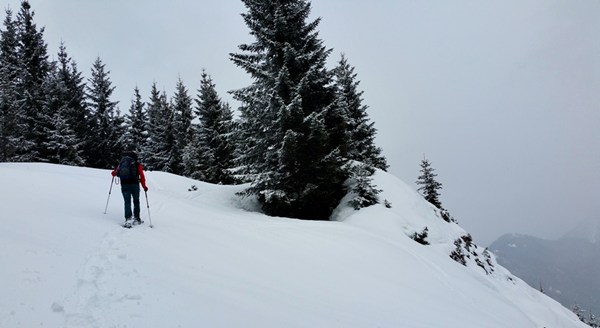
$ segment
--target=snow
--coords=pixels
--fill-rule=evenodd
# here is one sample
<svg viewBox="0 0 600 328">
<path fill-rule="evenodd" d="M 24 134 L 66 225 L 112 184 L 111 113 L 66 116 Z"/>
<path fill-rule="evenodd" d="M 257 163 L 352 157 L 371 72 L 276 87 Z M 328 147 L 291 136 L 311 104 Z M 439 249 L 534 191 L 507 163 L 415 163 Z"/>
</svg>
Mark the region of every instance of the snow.
<svg viewBox="0 0 600 328">
<path fill-rule="evenodd" d="M 107 213 L 103 214 L 111 182 L 110 171 L 45 164 L 5 164 L 0 164 L 0 197 L 2 204 L 0 223 L 0 327 L 416 327 L 553 327 L 586 327 L 576 316 L 553 300 L 533 289 L 494 262 L 494 272 L 489 275 L 470 261 L 465 267 L 447 256 L 454 248 L 453 240 L 467 233 L 456 224 L 443 221 L 436 210 L 410 187 L 392 176 L 379 171 L 374 180 L 392 207 L 378 205 L 357 211 L 343 204 L 334 212 L 335 221 L 319 222 L 267 217 L 257 212 L 252 199 L 241 199 L 234 194 L 245 187 L 212 185 L 160 172 L 147 172 L 149 208 L 154 229 L 148 227 L 148 209 L 142 196 L 144 226 L 122 229 L 123 203 L 118 185 L 113 185 Z M 429 228 L 428 246 L 420 245 L 407 236 Z M 197 191 L 188 191 L 193 184 Z"/>
</svg>

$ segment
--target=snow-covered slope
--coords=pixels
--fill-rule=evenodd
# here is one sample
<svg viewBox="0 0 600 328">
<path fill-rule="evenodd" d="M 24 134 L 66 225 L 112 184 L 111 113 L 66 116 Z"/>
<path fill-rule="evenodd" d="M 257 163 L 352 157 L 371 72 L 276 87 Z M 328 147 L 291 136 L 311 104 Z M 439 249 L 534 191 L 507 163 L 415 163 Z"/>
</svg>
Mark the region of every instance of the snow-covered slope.
<svg viewBox="0 0 600 328">
<path fill-rule="evenodd" d="M 557 240 L 547 240 L 527 235 L 517 234 L 507 234 L 501 237 L 491 244 L 489 248 L 496 256 L 498 262 L 533 287 L 543 287 L 545 293 L 558 301 L 566 307 L 571 308 L 576 304 L 585 311 L 586 321 L 591 314 L 600 313 L 600 283 L 597 278 L 600 274 L 600 245 L 584 238 L 585 234 L 578 238 L 570 232 L 567 236 Z"/>
<path fill-rule="evenodd" d="M 476 265 L 475 254 L 482 255 L 482 250 L 470 244 L 465 267 L 449 258 L 448 254 L 456 248 L 454 241 L 466 234 L 460 227 L 439 218 L 433 208 L 409 187 L 392 176 L 378 171 L 375 181 L 391 208 L 379 205 L 356 212 L 343 205 L 335 213 L 336 221 L 316 222 L 267 217 L 252 211 L 253 203 L 234 196 L 242 187 L 215 186 L 160 172 L 147 172 L 151 218 L 156 228 L 150 230 L 144 201 L 143 215 L 146 225 L 127 230 L 122 228 L 122 201 L 118 185 L 113 187 L 107 214 L 103 214 L 111 181 L 109 171 L 41 164 L 0 164 L 0 287 L 0 327 L 415 327 L 553 327 L 585 327 L 574 315 L 551 299 L 531 288 L 489 259 L 490 264 Z M 429 231 L 429 245 L 421 245 L 407 236 L 422 231 L 426 225 Z M 194 184 L 197 191 L 189 191 Z"/>
</svg>

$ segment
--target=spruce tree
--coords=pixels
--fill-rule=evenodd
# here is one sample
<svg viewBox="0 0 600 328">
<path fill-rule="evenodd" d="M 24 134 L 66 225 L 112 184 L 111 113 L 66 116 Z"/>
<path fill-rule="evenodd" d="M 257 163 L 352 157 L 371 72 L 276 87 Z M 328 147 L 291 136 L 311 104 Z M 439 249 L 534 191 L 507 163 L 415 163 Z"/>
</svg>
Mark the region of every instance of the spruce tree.
<svg viewBox="0 0 600 328">
<path fill-rule="evenodd" d="M 426 200 L 439 209 L 444 210 L 441 203 L 439 199 L 439 190 L 442 189 L 442 184 L 435 180 L 437 174 L 434 173 L 434 170 L 431 166 L 430 162 L 425 158 L 421 162 L 420 166 L 422 166 L 420 170 L 421 174 L 417 179 L 416 184 L 420 186 L 418 189 L 422 194 Z"/>
<path fill-rule="evenodd" d="M 175 141 L 173 123 L 173 112 L 165 93 L 160 93 L 157 88 L 156 83 L 153 83 L 151 90 L 151 96 L 148 105 L 148 136 L 145 153 L 146 155 L 146 165 L 148 169 L 174 173 L 177 168 L 178 163 L 175 162 L 176 155 L 172 153 L 178 151 L 175 146 Z"/>
<path fill-rule="evenodd" d="M 203 70 L 200 90 L 196 100 L 196 112 L 199 122 L 195 129 L 197 134 L 196 158 L 197 164 L 197 171 L 194 175 L 198 176 L 204 181 L 217 184 L 233 184 L 235 180 L 229 170 L 233 167 L 234 145 L 232 137 L 233 114 L 228 105 L 223 102 L 218 95 L 211 77 Z"/>
<path fill-rule="evenodd" d="M 345 118 L 346 122 L 345 133 L 338 132 L 337 137 L 347 139 L 346 147 L 343 152 L 349 159 L 358 161 L 385 171 L 388 167 L 385 157 L 381 154 L 382 150 L 375 145 L 376 130 L 372 121 L 371 123 L 367 113 L 368 106 L 364 105 L 362 97 L 363 91 L 358 90 L 360 81 L 356 79 L 357 75 L 354 68 L 348 62 L 346 57 L 342 55 L 337 67 L 334 69 L 335 77 L 336 99 L 335 105 Z"/>
<path fill-rule="evenodd" d="M 180 174 L 183 170 L 182 150 L 177 147 L 177 131 L 175 125 L 175 113 L 172 105 L 168 102 L 166 93 L 163 92 L 161 98 L 165 125 L 165 129 L 163 139 L 163 150 L 166 161 L 165 166 L 162 170 L 169 173 Z"/>
<path fill-rule="evenodd" d="M 177 152 L 173 154 L 175 157 L 173 161 L 177 163 L 175 166 L 175 174 L 183 175 L 186 170 L 183 159 L 186 148 L 192 137 L 192 124 L 193 116 L 192 99 L 189 95 L 187 90 L 180 77 L 176 85 L 176 91 L 174 97 L 172 98 L 173 118 L 173 128 L 175 139 L 175 145 Z"/>
<path fill-rule="evenodd" d="M 69 128 L 73 132 L 74 144 L 77 148 L 77 157 L 80 157 L 82 161 L 73 159 L 74 162 L 84 165 L 87 164 L 86 154 L 85 150 L 89 141 L 90 114 L 86 105 L 85 85 L 83 76 L 78 70 L 75 61 L 68 56 L 65 45 L 61 43 L 58 54 L 57 70 L 55 79 L 55 83 L 60 84 L 58 90 L 60 91 L 59 98 L 63 108 L 61 114 Z"/>
<path fill-rule="evenodd" d="M 76 136 L 70 125 L 67 121 L 65 113 L 66 108 L 62 107 L 53 115 L 48 132 L 48 140 L 43 144 L 49 154 L 48 161 L 53 163 L 76 166 L 83 165 L 83 160 L 80 154 L 79 148 L 80 144 L 76 138 Z"/>
<path fill-rule="evenodd" d="M 105 71 L 105 66 L 99 57 L 95 61 L 91 70 L 91 76 L 86 87 L 87 103 L 90 109 L 92 117 L 90 131 L 90 140 L 87 151 L 89 160 L 89 165 L 96 168 L 113 168 L 118 160 L 123 150 L 124 122 L 117 107 L 118 102 L 110 100 L 114 89 L 109 78 L 109 71 Z"/>
<path fill-rule="evenodd" d="M 44 28 L 38 29 L 34 21 L 34 13 L 28 1 L 24 0 L 21 4 L 20 10 L 16 17 L 17 35 L 19 47 L 17 52 L 20 66 L 16 87 L 19 97 L 17 101 L 18 111 L 24 115 L 27 128 L 24 132 L 26 142 L 19 151 L 19 160 L 28 161 L 46 161 L 48 155 L 43 145 L 48 140 L 47 131 L 47 123 L 51 120 L 53 113 L 45 112 L 45 83 L 51 68 L 47 53 L 47 46 L 43 38 Z"/>
<path fill-rule="evenodd" d="M 33 146 L 26 141 L 25 136 L 28 127 L 25 124 L 25 115 L 24 108 L 20 106 L 18 101 L 21 97 L 18 89 L 19 79 L 22 67 L 18 53 L 19 44 L 17 23 L 12 19 L 12 11 L 6 8 L 6 16 L 3 23 L 4 27 L 0 32 L 0 161 L 21 161 L 19 154 L 24 154 L 25 150 Z"/>
<path fill-rule="evenodd" d="M 45 128 L 46 140 L 42 145 L 44 147 L 46 155 L 45 160 L 53 163 L 71 165 L 83 165 L 83 160 L 80 149 L 82 142 L 78 140 L 72 127 L 68 120 L 68 113 L 71 111 L 67 86 L 59 69 L 56 65 L 52 65 L 52 70 L 46 81 L 44 111 L 52 115 L 50 120 L 44 124 Z"/>
<path fill-rule="evenodd" d="M 75 64 L 66 54 L 66 48 L 61 44 L 56 62 L 48 60 L 47 47 L 43 38 L 44 28 L 38 29 L 34 21 L 34 13 L 28 1 L 22 1 L 16 20 L 12 21 L 12 12 L 7 9 L 0 44 L 0 106 L 1 110 L 0 123 L 0 158 L 12 161 L 45 161 L 83 165 L 80 151 L 85 135 L 89 132 L 84 99 L 84 89 L 81 76 L 77 71 Z M 69 154 L 58 155 L 56 150 L 67 145 L 57 146 L 61 142 L 68 142 L 70 149 Z M 64 140 L 65 135 L 56 135 L 56 133 L 65 133 L 70 136 Z"/>
<path fill-rule="evenodd" d="M 145 158 L 144 152 L 147 140 L 147 115 L 144 103 L 138 87 L 135 87 L 134 93 L 129 112 L 125 119 L 126 130 L 125 137 L 125 143 L 129 149 L 137 152 L 140 158 Z"/>
<path fill-rule="evenodd" d="M 162 134 L 163 125 L 160 96 L 156 83 L 153 83 L 151 89 L 150 98 L 147 104 L 147 117 L 148 119 L 147 124 L 148 138 L 143 152 L 145 155 L 145 165 L 150 170 L 157 170 L 159 166 L 161 166 L 162 161 L 159 157 L 159 150 L 160 138 Z"/>
<path fill-rule="evenodd" d="M 241 118 L 240 126 L 243 130 L 243 150 L 246 154 L 243 160 L 247 168 L 246 172 L 254 174 L 252 184 L 245 194 L 256 195 L 266 214 L 309 219 L 327 219 L 345 192 L 343 183 L 347 176 L 342 169 L 343 162 L 335 144 L 330 141 L 326 123 L 326 114 L 333 102 L 332 73 L 325 68 L 327 58 L 331 51 L 325 48 L 316 31 L 320 19 L 307 22 L 311 7 L 309 2 L 302 0 L 269 1 L 265 0 L 242 0 L 249 11 L 242 15 L 256 41 L 252 43 L 239 45 L 240 53 L 230 55 L 232 61 L 251 75 L 253 79 L 252 85 L 233 92 L 234 98 L 243 103 L 240 108 Z"/>
</svg>

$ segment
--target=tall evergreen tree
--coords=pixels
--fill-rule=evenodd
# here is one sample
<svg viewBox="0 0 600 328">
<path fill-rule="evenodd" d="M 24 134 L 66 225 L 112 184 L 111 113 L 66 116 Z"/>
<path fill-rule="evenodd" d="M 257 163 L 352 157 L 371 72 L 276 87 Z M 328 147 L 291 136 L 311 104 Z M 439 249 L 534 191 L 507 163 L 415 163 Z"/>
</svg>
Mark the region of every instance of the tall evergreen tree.
<svg viewBox="0 0 600 328">
<path fill-rule="evenodd" d="M 345 154 L 349 159 L 356 160 L 380 169 L 386 170 L 388 166 L 385 157 L 381 154 L 382 150 L 375 145 L 376 130 L 374 127 L 374 123 L 369 120 L 367 112 L 368 106 L 364 105 L 362 97 L 363 91 L 358 91 L 359 82 L 356 78 L 355 68 L 349 64 L 346 57 L 343 54 L 337 66 L 334 70 L 335 74 L 336 100 L 335 108 L 336 106 L 346 119 L 346 133 L 338 133 L 338 138 L 347 138 L 347 147 L 345 150 Z"/>
<path fill-rule="evenodd" d="M 175 136 L 175 145 L 177 152 L 173 154 L 176 158 L 174 158 L 175 166 L 175 173 L 181 175 L 186 171 L 183 158 L 185 150 L 192 137 L 192 124 L 193 116 L 192 99 L 189 95 L 187 90 L 180 77 L 176 85 L 176 91 L 174 97 L 172 98 L 173 118 L 173 129 Z"/>
<path fill-rule="evenodd" d="M 22 1 L 16 20 L 12 21 L 12 12 L 7 9 L 0 44 L 0 106 L 1 110 L 0 121 L 0 138 L 4 146 L 0 146 L 0 155 L 4 160 L 17 161 L 47 161 L 74 164 L 83 164 L 80 151 L 83 140 L 88 131 L 88 127 L 84 99 L 84 89 L 81 76 L 77 71 L 75 65 L 66 53 L 66 48 L 61 44 L 57 62 L 48 61 L 47 47 L 43 38 L 44 28 L 38 29 L 34 21 L 34 13 L 28 1 Z M 59 156 L 56 150 L 63 147 L 76 147 L 68 151 L 69 156 L 63 150 Z M 70 136 L 65 139 L 55 133 L 66 133 Z M 57 146 L 61 142 L 67 142 L 71 145 Z"/>
<path fill-rule="evenodd" d="M 183 159 L 182 150 L 177 147 L 177 131 L 175 125 L 175 112 L 172 105 L 168 102 L 166 93 L 164 91 L 161 98 L 165 128 L 162 140 L 164 156 L 166 160 L 165 166 L 162 170 L 169 173 L 180 174 L 183 172 Z"/>
<path fill-rule="evenodd" d="M 198 135 L 196 150 L 197 172 L 194 174 L 207 182 L 219 184 L 231 184 L 236 182 L 229 170 L 233 167 L 233 160 L 234 144 L 232 140 L 233 114 L 228 105 L 222 102 L 218 95 L 211 77 L 203 70 L 200 90 L 196 102 L 196 114 L 199 119 L 199 124 L 195 127 Z"/>
<path fill-rule="evenodd" d="M 21 161 L 19 154 L 25 154 L 27 149 L 33 147 L 32 143 L 27 142 L 25 135 L 27 128 L 25 121 L 25 115 L 24 108 L 18 103 L 21 96 L 18 89 L 19 79 L 22 67 L 18 53 L 19 49 L 19 44 L 17 23 L 13 19 L 11 10 L 7 8 L 5 19 L 3 23 L 4 27 L 0 32 L 0 161 Z"/>
<path fill-rule="evenodd" d="M 165 93 L 160 93 L 157 88 L 156 83 L 152 83 L 151 96 L 148 105 L 148 138 L 145 151 L 146 157 L 146 164 L 148 169 L 174 173 L 176 169 L 175 157 L 172 152 L 178 151 L 175 146 L 175 141 L 173 123 L 173 112 Z"/>
<path fill-rule="evenodd" d="M 110 100 L 114 89 L 109 78 L 109 71 L 105 71 L 105 65 L 98 56 L 93 65 L 91 71 L 91 78 L 89 78 L 89 83 L 86 87 L 87 95 L 87 104 L 91 111 L 92 116 L 90 134 L 91 138 L 88 151 L 89 165 L 98 168 L 111 168 L 115 165 L 115 161 L 123 150 L 123 144 L 124 129 L 123 124 L 124 120 L 121 116 L 117 106 L 118 102 Z"/>
<path fill-rule="evenodd" d="M 28 1 L 24 0 L 21 4 L 20 10 L 16 17 L 17 35 L 19 45 L 17 53 L 20 67 L 16 90 L 21 97 L 16 101 L 19 107 L 18 111 L 24 114 L 27 127 L 25 134 L 26 143 L 20 151 L 20 160 L 31 161 L 44 161 L 47 157 L 46 150 L 43 145 L 47 140 L 47 122 L 51 121 L 53 113 L 48 113 L 44 111 L 45 92 L 44 83 L 47 78 L 51 68 L 47 53 L 47 46 L 43 38 L 44 28 L 38 29 L 34 21 L 34 13 Z"/>
<path fill-rule="evenodd" d="M 48 128 L 48 140 L 43 144 L 49 154 L 48 161 L 52 163 L 77 166 L 83 165 L 84 161 L 80 154 L 79 150 L 80 144 L 73 130 L 67 121 L 65 112 L 67 108 L 61 107 L 58 111 L 54 112 Z"/>
<path fill-rule="evenodd" d="M 325 115 L 333 102 L 332 74 L 325 67 L 327 58 L 331 51 L 325 48 L 316 31 L 320 19 L 307 23 L 311 8 L 310 3 L 304 0 L 242 0 L 249 11 L 242 15 L 255 40 L 252 44 L 243 44 L 239 46 L 242 53 L 229 55 L 233 62 L 248 72 L 253 78 L 252 85 L 233 92 L 234 97 L 241 102 L 241 126 L 244 130 L 244 150 L 247 154 L 243 160 L 249 168 L 248 172 L 256 174 L 247 193 L 257 195 L 266 214 L 311 219 L 327 219 L 345 192 L 343 183 L 347 176 L 341 168 L 343 164 L 337 147 L 328 138 Z"/>
<path fill-rule="evenodd" d="M 417 179 L 416 184 L 420 186 L 418 189 L 422 194 L 426 200 L 441 210 L 445 210 L 444 209 L 439 198 L 439 190 L 442 189 L 442 184 L 435 180 L 437 174 L 434 173 L 434 169 L 431 167 L 430 163 L 425 157 L 420 164 L 421 168 L 420 170 L 421 174 Z"/>
<path fill-rule="evenodd" d="M 149 101 L 147 104 L 147 113 L 148 119 L 147 124 L 148 138 L 143 152 L 145 153 L 145 165 L 150 170 L 157 170 L 159 166 L 161 167 L 162 160 L 159 156 L 159 151 L 160 139 L 162 135 L 163 123 L 160 96 L 156 83 L 152 83 L 151 92 Z"/>
<path fill-rule="evenodd" d="M 145 158 L 144 152 L 147 140 L 147 114 L 145 109 L 145 105 L 142 99 L 139 89 L 137 86 L 134 90 L 134 94 L 128 115 L 126 115 L 125 122 L 126 126 L 125 141 L 126 147 L 139 153 L 140 158 Z"/>
<path fill-rule="evenodd" d="M 68 114 L 71 109 L 69 106 L 68 91 L 67 86 L 57 65 L 52 65 L 52 70 L 46 81 L 44 111 L 47 113 L 52 113 L 51 119 L 45 123 L 45 132 L 47 136 L 46 140 L 43 145 L 46 155 L 45 160 L 53 163 L 71 165 L 83 165 L 83 160 L 80 149 L 82 142 L 78 140 L 73 129 L 68 121 Z"/>
<path fill-rule="evenodd" d="M 85 85 L 83 75 L 78 71 L 76 63 L 68 56 L 64 42 L 59 47 L 57 67 L 54 83 L 58 84 L 59 96 L 62 110 L 60 115 L 64 118 L 65 122 L 73 134 L 74 143 L 77 147 L 76 155 L 83 160 L 71 159 L 72 162 L 84 165 L 87 164 L 85 153 L 89 139 L 88 135 L 90 124 L 90 114 L 86 105 Z"/>
</svg>

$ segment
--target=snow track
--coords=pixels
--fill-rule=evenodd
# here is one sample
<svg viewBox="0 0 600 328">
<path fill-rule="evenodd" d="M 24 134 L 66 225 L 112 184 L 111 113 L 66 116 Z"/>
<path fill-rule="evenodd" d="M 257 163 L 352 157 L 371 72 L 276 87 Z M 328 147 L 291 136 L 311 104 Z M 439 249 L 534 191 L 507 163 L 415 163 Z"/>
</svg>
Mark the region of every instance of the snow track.
<svg viewBox="0 0 600 328">
<path fill-rule="evenodd" d="M 78 274 L 76 287 L 71 296 L 66 299 L 64 305 L 64 311 L 65 327 L 69 328 L 86 327 L 125 327 L 119 322 L 123 311 L 133 321 L 143 315 L 142 303 L 143 299 L 142 294 L 144 281 L 138 270 L 133 267 L 127 251 L 131 246 L 126 239 L 128 232 L 116 227 L 113 231 L 106 233 L 99 246 L 86 259 Z"/>
</svg>

